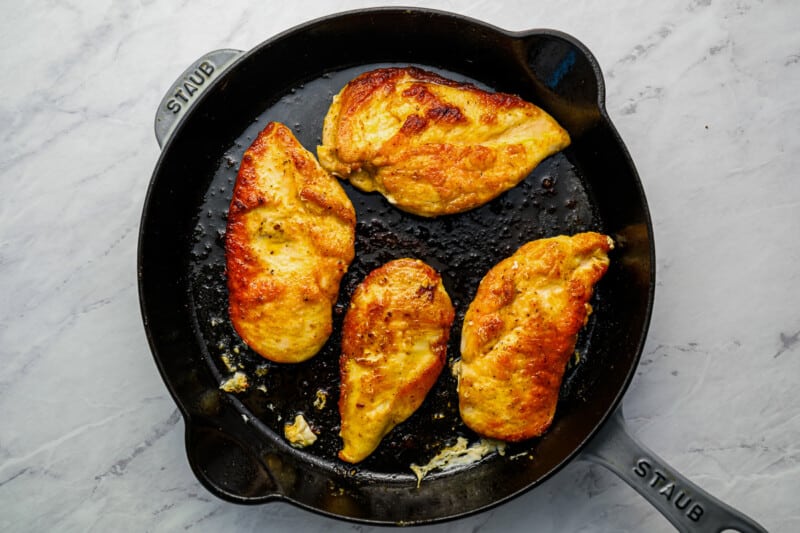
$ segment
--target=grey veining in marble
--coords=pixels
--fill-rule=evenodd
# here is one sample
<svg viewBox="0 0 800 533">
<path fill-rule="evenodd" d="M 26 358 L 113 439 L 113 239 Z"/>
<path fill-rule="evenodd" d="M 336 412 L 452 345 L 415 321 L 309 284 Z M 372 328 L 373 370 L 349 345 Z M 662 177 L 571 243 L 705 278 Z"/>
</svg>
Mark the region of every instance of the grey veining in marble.
<svg viewBox="0 0 800 533">
<path fill-rule="evenodd" d="M 97 2 L 56 1 L 8 3 L 0 20 L 0 147 L 0 531 L 374 531 L 369 527 L 338 522 L 280 503 L 254 507 L 235 506 L 215 499 L 193 478 L 184 453 L 182 420 L 150 357 L 138 308 L 136 253 L 139 219 L 148 181 L 160 153 L 151 128 L 156 107 L 174 77 L 202 53 L 219 48 L 246 49 L 303 21 L 339 11 L 374 5 L 423 5 L 461 13 L 513 31 L 547 26 L 575 35 L 593 51 L 605 72 L 608 110 L 637 164 L 649 201 L 655 227 L 658 284 L 652 323 L 641 365 L 623 403 L 633 432 L 693 481 L 776 532 L 800 532 L 800 180 L 800 3 L 787 0 L 554 1 L 297 1 L 290 8 L 275 2 L 163 2 L 122 0 Z M 537 489 L 491 511 L 418 531 L 544 532 L 671 531 L 672 527 L 627 486 L 599 467 L 575 461 Z"/>
</svg>

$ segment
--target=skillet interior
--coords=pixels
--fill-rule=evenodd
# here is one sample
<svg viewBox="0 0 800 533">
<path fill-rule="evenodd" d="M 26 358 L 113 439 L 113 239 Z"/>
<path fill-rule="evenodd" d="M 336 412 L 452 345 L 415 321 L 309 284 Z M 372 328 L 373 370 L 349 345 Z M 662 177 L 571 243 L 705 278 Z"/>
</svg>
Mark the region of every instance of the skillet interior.
<svg viewBox="0 0 800 533">
<path fill-rule="evenodd" d="M 164 379 L 187 420 L 187 452 L 196 475 L 209 489 L 228 500 L 254 503 L 282 497 L 308 508 L 338 517 L 378 523 L 421 523 L 455 517 L 489 507 L 539 483 L 571 458 L 617 404 L 635 369 L 647 329 L 653 292 L 652 234 L 645 201 L 634 167 L 602 108 L 602 77 L 592 57 L 581 45 L 563 34 L 545 31 L 510 34 L 461 17 L 421 10 L 376 10 L 321 19 L 268 41 L 242 57 L 198 102 L 166 146 L 153 177 L 142 220 L 139 262 L 142 311 L 152 349 Z M 225 218 L 241 154 L 269 120 L 285 122 L 310 151 L 320 142 L 322 120 L 333 95 L 357 73 L 386 64 L 413 64 L 496 90 L 515 93 L 547 109 L 572 133 L 573 146 L 542 163 L 523 183 L 486 206 L 464 214 L 427 220 L 395 210 L 377 195 L 368 195 L 344 185 L 358 213 L 356 259 L 342 283 L 333 336 L 315 359 L 299 365 L 274 365 L 254 354 L 237 338 L 228 320 L 224 270 Z M 369 271 L 391 259 L 406 256 L 421 258 L 440 271 L 457 311 L 447 359 L 457 359 L 462 318 L 483 274 L 529 239 L 587 230 L 608 232 L 618 243 L 609 272 L 596 289 L 593 314 L 579 341 L 580 361 L 568 369 L 554 426 L 544 437 L 510 447 L 505 457 L 491 457 L 467 470 L 430 474 L 418 489 L 408 464 L 423 464 L 458 435 L 477 440 L 458 418 L 454 379 L 447 369 L 419 411 L 389 435 L 373 456 L 356 467 L 338 461 L 338 353 L 340 325 L 350 294 Z M 316 444 L 302 451 L 288 447 L 282 439 L 282 426 L 302 412 L 321 436 Z M 255 385 L 237 398 L 219 391 L 218 384 L 229 374 L 220 356 L 242 366 Z M 324 409 L 313 406 L 319 390 L 328 395 Z"/>
</svg>

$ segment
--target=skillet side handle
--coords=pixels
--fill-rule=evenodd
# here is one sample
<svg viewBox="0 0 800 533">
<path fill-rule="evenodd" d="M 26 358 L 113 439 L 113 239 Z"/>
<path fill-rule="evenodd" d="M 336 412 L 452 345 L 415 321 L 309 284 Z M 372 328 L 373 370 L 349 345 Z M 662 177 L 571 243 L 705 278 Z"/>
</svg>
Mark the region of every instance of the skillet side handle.
<svg viewBox="0 0 800 533">
<path fill-rule="evenodd" d="M 609 419 L 585 449 L 581 457 L 604 466 L 619 476 L 655 507 L 681 532 L 706 532 L 739 531 L 745 533 L 766 533 L 765 529 L 749 517 L 720 501 L 684 477 L 632 436 L 626 427 L 621 406 Z"/>
<path fill-rule="evenodd" d="M 178 77 L 162 99 L 157 110 L 155 120 L 155 133 L 157 141 L 160 147 L 164 146 L 174 130 L 197 99 L 228 66 L 244 52 L 238 50 L 228 49 L 220 49 L 206 54 L 197 60 Z"/>
<path fill-rule="evenodd" d="M 235 503 L 257 503 L 279 498 L 281 494 L 279 480 L 270 469 L 271 451 L 256 450 L 237 434 L 242 429 L 225 419 L 220 419 L 218 425 L 210 422 L 203 423 L 187 420 L 185 438 L 186 451 L 189 463 L 198 480 L 213 494 L 225 500 Z"/>
</svg>

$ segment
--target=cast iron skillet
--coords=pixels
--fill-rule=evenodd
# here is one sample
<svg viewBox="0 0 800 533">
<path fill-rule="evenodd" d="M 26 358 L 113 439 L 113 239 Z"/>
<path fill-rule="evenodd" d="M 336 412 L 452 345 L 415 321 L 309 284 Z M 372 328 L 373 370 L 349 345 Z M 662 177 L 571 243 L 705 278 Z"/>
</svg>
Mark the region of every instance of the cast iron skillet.
<svg viewBox="0 0 800 533">
<path fill-rule="evenodd" d="M 636 369 L 648 327 L 654 295 L 654 244 L 647 204 L 634 165 L 605 111 L 603 77 L 593 55 L 575 39 L 557 31 L 541 30 L 513 33 L 453 14 L 419 9 L 373 9 L 325 17 L 283 33 L 245 53 L 224 49 L 206 55 L 184 72 L 163 100 L 157 114 L 156 135 L 164 150 L 151 179 L 141 223 L 138 263 L 141 308 L 151 350 L 165 382 L 185 418 L 187 455 L 195 475 L 213 494 L 232 502 L 257 504 L 281 499 L 332 517 L 373 524 L 424 524 L 482 511 L 533 488 L 578 455 L 610 467 L 659 508 L 679 529 L 763 531 L 758 525 L 696 487 L 627 435 L 618 404 Z M 382 198 L 345 187 L 358 213 L 356 258 L 343 281 L 335 313 L 335 333 L 316 357 L 300 365 L 272 365 L 249 350 L 237 337 L 228 319 L 224 264 L 224 234 L 227 211 L 240 157 L 260 129 L 273 120 L 287 124 L 310 151 L 320 142 L 322 120 L 334 93 L 359 72 L 385 65 L 415 65 L 494 90 L 517 94 L 547 110 L 571 132 L 572 146 L 542 163 L 522 184 L 488 204 L 468 213 L 427 220 L 392 209 Z M 341 319 L 352 291 L 370 270 L 394 258 L 408 256 L 425 260 L 440 272 L 457 311 L 448 354 L 449 363 L 457 358 L 462 318 L 483 274 L 529 239 L 588 230 L 604 231 L 617 241 L 609 272 L 596 288 L 594 311 L 579 340 L 576 359 L 568 367 L 554 424 L 543 437 L 508 447 L 504 456 L 494 454 L 469 467 L 430 473 L 419 486 L 408 465 L 425 463 L 459 436 L 479 440 L 459 420 L 454 378 L 447 369 L 418 412 L 393 431 L 370 458 L 355 466 L 338 461 L 338 362 Z M 313 446 L 295 450 L 283 439 L 283 425 L 302 412 L 320 437 Z M 251 388 L 237 395 L 222 392 L 218 386 L 237 368 L 250 376 Z"/>
</svg>

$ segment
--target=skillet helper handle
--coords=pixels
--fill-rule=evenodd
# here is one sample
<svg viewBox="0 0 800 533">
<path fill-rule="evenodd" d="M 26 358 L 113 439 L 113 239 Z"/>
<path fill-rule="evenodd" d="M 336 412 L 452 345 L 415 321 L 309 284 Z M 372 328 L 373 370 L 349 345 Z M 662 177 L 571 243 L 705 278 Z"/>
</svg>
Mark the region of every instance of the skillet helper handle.
<svg viewBox="0 0 800 533">
<path fill-rule="evenodd" d="M 185 440 L 189 463 L 199 481 L 212 493 L 225 500 L 237 503 L 252 503 L 276 498 L 281 494 L 275 477 L 269 468 L 268 461 L 263 458 L 261 453 L 248 444 L 248 438 L 241 438 L 241 430 L 229 420 L 221 419 L 222 427 L 212 423 L 187 422 Z"/>
<path fill-rule="evenodd" d="M 626 426 L 621 406 L 608 420 L 584 451 L 583 457 L 607 468 L 619 476 L 655 507 L 681 532 L 707 532 L 714 533 L 733 531 L 745 533 L 766 533 L 765 529 L 752 519 L 717 499 L 684 477 L 631 435 Z"/>
<path fill-rule="evenodd" d="M 200 95 L 211 85 L 213 81 L 244 52 L 232 49 L 221 49 L 205 54 L 184 71 L 172 85 L 163 98 L 157 110 L 155 120 L 155 133 L 157 141 L 160 147 L 164 146 L 174 130 Z"/>
</svg>

